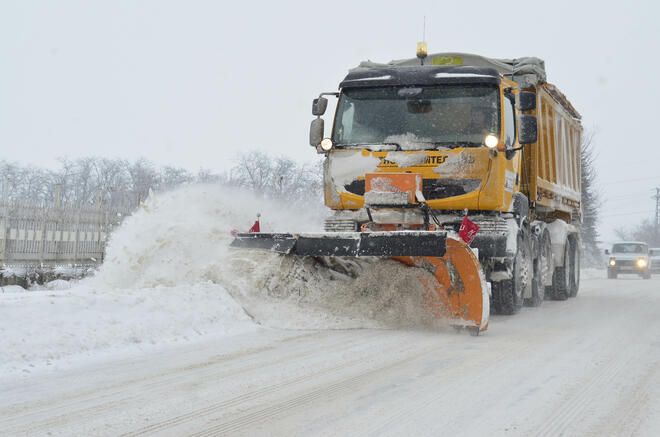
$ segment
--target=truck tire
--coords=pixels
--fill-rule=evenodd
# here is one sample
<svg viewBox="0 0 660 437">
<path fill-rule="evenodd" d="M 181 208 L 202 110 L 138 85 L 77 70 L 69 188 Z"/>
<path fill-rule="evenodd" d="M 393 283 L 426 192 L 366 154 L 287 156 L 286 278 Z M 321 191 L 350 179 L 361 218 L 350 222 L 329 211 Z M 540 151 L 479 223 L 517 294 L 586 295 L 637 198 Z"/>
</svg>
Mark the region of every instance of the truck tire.
<svg viewBox="0 0 660 437">
<path fill-rule="evenodd" d="M 570 291 L 570 255 L 571 247 L 570 240 L 567 239 L 565 243 L 564 254 L 564 265 L 559 267 L 555 267 L 553 277 L 552 287 L 553 295 L 553 299 L 558 300 L 564 300 L 568 299 Z"/>
<path fill-rule="evenodd" d="M 499 309 L 501 314 L 510 315 L 516 314 L 522 307 L 524 300 L 524 289 L 531 286 L 531 280 L 533 275 L 531 257 L 531 251 L 528 243 L 520 232 L 518 236 L 516 254 L 513 261 L 513 278 L 499 282 Z"/>
<path fill-rule="evenodd" d="M 644 273 L 642 277 L 644 278 L 642 279 L 651 279 L 651 273 L 648 271 Z"/>
<path fill-rule="evenodd" d="M 568 238 L 571 243 L 571 261 L 570 266 L 571 270 L 570 277 L 570 292 L 569 297 L 576 297 L 578 293 L 580 281 L 580 252 L 578 244 L 577 239 L 573 238 Z"/>
<path fill-rule="evenodd" d="M 607 274 L 608 279 L 617 279 L 617 272 L 614 271 L 610 269 L 608 269 Z"/>
</svg>

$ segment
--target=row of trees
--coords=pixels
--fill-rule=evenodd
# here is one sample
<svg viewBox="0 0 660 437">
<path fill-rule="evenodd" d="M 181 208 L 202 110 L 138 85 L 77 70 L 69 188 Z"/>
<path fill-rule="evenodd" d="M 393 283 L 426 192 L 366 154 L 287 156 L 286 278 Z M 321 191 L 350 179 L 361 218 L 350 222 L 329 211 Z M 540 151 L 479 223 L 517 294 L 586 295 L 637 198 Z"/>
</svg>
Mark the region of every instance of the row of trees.
<svg viewBox="0 0 660 437">
<path fill-rule="evenodd" d="M 97 204 L 100 200 L 104 205 L 125 207 L 138 204 L 140 199 L 145 200 L 151 191 L 157 192 L 192 183 L 216 183 L 246 189 L 267 197 L 281 198 L 285 200 L 320 200 L 322 195 L 322 170 L 319 162 L 300 164 L 287 157 L 273 157 L 262 152 L 249 152 L 239 156 L 229 171 L 216 173 L 206 169 L 194 173 L 182 168 L 167 166 L 159 166 L 145 159 L 133 161 L 92 157 L 73 159 L 64 158 L 59 160 L 59 167 L 55 169 L 46 169 L 0 161 L 0 188 L 7 184 L 10 200 L 50 203 L 54 202 L 59 188 L 61 202 L 76 205 Z"/>
<path fill-rule="evenodd" d="M 649 247 L 660 247 L 660 231 L 659 226 L 656 225 L 655 220 L 644 219 L 638 224 L 629 229 L 627 228 L 620 228 L 615 230 L 616 236 L 622 240 L 635 241 L 642 241 L 648 243 Z"/>
<path fill-rule="evenodd" d="M 588 266 L 594 266 L 601 265 L 602 261 L 602 256 L 598 244 L 599 237 L 598 230 L 598 217 L 601 204 L 600 196 L 596 185 L 597 174 L 595 166 L 595 161 L 596 157 L 593 144 L 593 133 L 588 133 L 583 136 L 581 152 L 581 197 L 583 209 L 583 221 L 581 227 L 581 232 L 583 244 L 583 250 L 584 264 Z"/>
</svg>

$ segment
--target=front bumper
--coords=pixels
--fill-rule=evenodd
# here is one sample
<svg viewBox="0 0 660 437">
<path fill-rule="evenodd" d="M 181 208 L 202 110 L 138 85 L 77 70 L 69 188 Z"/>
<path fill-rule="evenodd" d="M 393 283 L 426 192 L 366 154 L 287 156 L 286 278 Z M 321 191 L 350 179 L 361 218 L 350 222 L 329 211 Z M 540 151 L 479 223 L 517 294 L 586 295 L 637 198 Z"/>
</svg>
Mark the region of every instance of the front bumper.
<svg viewBox="0 0 660 437">
<path fill-rule="evenodd" d="M 612 272 L 619 273 L 642 274 L 650 271 L 648 264 L 643 267 L 638 266 L 636 260 L 618 260 L 614 266 L 608 264 L 608 270 Z"/>
</svg>

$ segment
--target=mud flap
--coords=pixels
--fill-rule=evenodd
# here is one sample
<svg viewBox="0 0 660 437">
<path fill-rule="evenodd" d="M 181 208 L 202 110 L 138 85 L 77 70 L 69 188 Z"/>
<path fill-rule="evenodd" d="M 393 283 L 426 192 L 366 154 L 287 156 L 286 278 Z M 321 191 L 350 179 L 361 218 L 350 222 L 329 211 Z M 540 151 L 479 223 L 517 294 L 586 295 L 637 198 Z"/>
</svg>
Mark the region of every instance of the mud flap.
<svg viewBox="0 0 660 437">
<path fill-rule="evenodd" d="M 409 265 L 426 269 L 432 273 L 437 281 L 430 282 L 419 278 L 429 294 L 424 298 L 435 316 L 441 318 L 448 318 L 453 326 L 466 328 L 478 333 L 486 330 L 488 326 L 490 305 L 490 299 L 484 275 L 478 259 L 468 245 L 461 240 L 447 238 L 446 253 L 441 257 L 392 257 L 394 259 Z"/>
</svg>

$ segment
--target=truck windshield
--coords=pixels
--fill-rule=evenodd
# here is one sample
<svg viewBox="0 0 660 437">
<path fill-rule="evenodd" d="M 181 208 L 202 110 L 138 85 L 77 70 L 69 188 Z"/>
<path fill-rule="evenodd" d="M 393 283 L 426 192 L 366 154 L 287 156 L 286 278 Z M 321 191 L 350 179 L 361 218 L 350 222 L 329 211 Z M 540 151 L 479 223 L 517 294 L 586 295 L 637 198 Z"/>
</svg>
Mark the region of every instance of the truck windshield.
<svg viewBox="0 0 660 437">
<path fill-rule="evenodd" d="M 484 142 L 484 138 L 490 134 L 500 137 L 499 87 L 480 85 L 452 85 L 417 87 L 389 87 L 345 89 L 340 96 L 337 109 L 332 141 L 337 146 L 392 144 L 407 150 L 434 148 L 438 146 L 452 147 L 463 146 L 481 146 Z"/>
<path fill-rule="evenodd" d="M 615 244 L 613 247 L 613 252 L 616 253 L 646 254 L 647 252 L 647 246 L 642 244 L 632 243 L 624 243 L 620 244 Z"/>
</svg>

